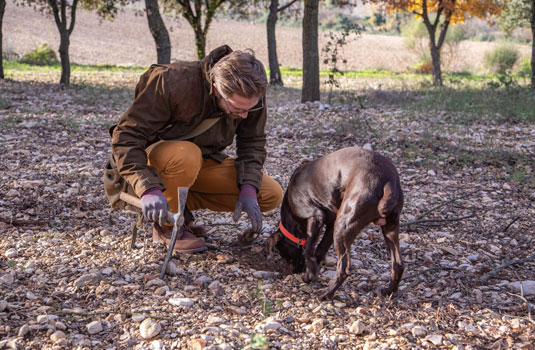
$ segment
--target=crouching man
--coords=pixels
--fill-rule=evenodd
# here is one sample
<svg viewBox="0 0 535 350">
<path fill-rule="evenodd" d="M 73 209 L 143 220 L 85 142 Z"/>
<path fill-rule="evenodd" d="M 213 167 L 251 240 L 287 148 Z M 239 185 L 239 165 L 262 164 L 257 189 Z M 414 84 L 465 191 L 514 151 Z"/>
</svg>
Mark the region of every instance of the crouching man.
<svg viewBox="0 0 535 350">
<path fill-rule="evenodd" d="M 169 244 L 172 228 L 165 225 L 166 211 L 176 212 L 178 208 L 177 187 L 189 187 L 186 205 L 185 224 L 174 247 L 175 251 L 185 253 L 199 252 L 207 249 L 204 240 L 194 235 L 188 228 L 193 222 L 191 211 L 202 209 L 224 212 L 234 212 L 234 220 L 238 219 L 243 210 L 247 213 L 253 231 L 259 232 L 262 227 L 262 213 L 278 207 L 282 199 L 282 189 L 278 183 L 262 171 L 266 155 L 265 147 L 266 101 L 267 77 L 262 63 L 249 52 L 233 51 L 227 46 L 221 46 L 200 61 L 153 65 L 141 77 L 136 87 L 134 102 L 112 130 L 112 153 L 119 176 L 141 200 L 144 217 L 154 222 L 153 240 Z M 221 152 L 232 143 L 236 137 L 236 159 L 230 158 Z"/>
</svg>

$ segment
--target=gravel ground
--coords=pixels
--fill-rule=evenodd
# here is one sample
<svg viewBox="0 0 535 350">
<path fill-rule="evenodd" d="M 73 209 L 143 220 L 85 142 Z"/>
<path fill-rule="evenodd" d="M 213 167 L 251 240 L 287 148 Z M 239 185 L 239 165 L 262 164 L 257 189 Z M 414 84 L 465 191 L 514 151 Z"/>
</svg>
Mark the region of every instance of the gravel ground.
<svg viewBox="0 0 535 350">
<path fill-rule="evenodd" d="M 0 112 L 0 349 L 349 349 L 533 349 L 535 285 L 533 222 L 535 194 L 532 181 L 514 181 L 504 164 L 512 159 L 534 159 L 535 131 L 531 125 L 496 124 L 486 120 L 466 127 L 450 123 L 447 113 L 417 114 L 382 106 L 363 108 L 358 104 L 300 104 L 293 88 L 271 89 L 267 171 L 285 187 L 296 164 L 342 147 L 369 144 L 392 159 L 400 171 L 406 202 L 402 219 L 401 246 L 406 268 L 399 292 L 387 300 L 376 293 L 388 282 L 389 260 L 380 232 L 373 226 L 362 232 L 351 250 L 352 272 L 332 301 L 318 302 L 315 295 L 334 274 L 336 258 L 331 250 L 316 283 L 305 284 L 299 275 L 288 274 L 289 268 L 278 256 L 267 257 L 265 239 L 278 223 L 278 210 L 264 215 L 264 233 L 247 244 L 240 239 L 249 225 L 244 218 L 234 227 L 228 213 L 196 212 L 197 222 L 208 229 L 205 238 L 211 249 L 201 254 L 175 256 L 165 279 L 158 279 L 166 249 L 151 242 L 149 223 L 143 226 L 134 249 L 130 248 L 130 228 L 136 218 L 132 212 L 111 212 L 104 196 L 100 179 L 110 145 L 107 127 L 118 119 L 130 101 L 135 76 L 127 73 L 76 74 L 74 78 L 87 84 L 64 88 L 51 83 L 56 77 L 28 72 L 15 75 L 16 81 L 0 81 L 0 94 L 9 106 Z M 461 162 L 466 154 L 490 154 L 503 154 L 504 158 L 475 157 L 472 163 Z M 524 169 L 529 179 L 534 165 L 527 162 Z M 507 262 L 517 263 L 500 269 Z"/>
</svg>

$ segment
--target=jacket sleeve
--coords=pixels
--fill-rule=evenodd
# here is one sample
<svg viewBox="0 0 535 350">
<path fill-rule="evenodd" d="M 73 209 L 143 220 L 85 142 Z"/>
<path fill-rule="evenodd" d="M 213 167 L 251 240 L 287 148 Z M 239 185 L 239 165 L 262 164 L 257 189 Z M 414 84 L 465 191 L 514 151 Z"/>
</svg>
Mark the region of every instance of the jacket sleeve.
<svg viewBox="0 0 535 350">
<path fill-rule="evenodd" d="M 259 190 L 262 180 L 262 171 L 266 156 L 266 139 L 265 128 L 267 116 L 267 105 L 260 111 L 251 113 L 248 117 L 240 122 L 236 131 L 236 139 L 237 157 L 235 161 L 235 165 L 237 174 L 237 184 L 239 188 L 244 184 L 249 184 L 254 186 Z"/>
<path fill-rule="evenodd" d="M 147 189 L 158 187 L 165 188 L 155 169 L 147 165 L 147 155 L 145 149 L 149 141 L 155 139 L 157 131 L 164 127 L 171 116 L 170 98 L 167 84 L 166 73 L 151 68 L 140 80 L 136 88 L 136 95 L 133 103 L 127 111 L 121 118 L 113 133 L 112 140 L 112 151 L 117 163 L 119 173 L 131 186 L 139 198 Z"/>
</svg>

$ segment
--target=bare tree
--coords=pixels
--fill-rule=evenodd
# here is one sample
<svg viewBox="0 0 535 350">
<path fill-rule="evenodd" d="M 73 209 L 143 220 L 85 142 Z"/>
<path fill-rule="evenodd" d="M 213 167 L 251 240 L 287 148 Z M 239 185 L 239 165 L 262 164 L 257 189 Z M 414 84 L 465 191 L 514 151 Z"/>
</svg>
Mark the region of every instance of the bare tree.
<svg viewBox="0 0 535 350">
<path fill-rule="evenodd" d="M 305 5 L 302 30 L 303 67 L 303 81 L 301 102 L 312 101 L 320 100 L 319 67 L 318 33 L 319 0 L 305 0 Z"/>
<path fill-rule="evenodd" d="M 2 28 L 3 18 L 5 10 L 6 2 L 5 0 L 0 0 L 0 79 L 4 79 L 3 60 L 3 52 L 2 33 Z"/>
<path fill-rule="evenodd" d="M 171 47 L 169 34 L 159 10 L 158 0 L 145 0 L 145 6 L 148 23 L 150 31 L 155 41 L 157 53 L 157 64 L 166 64 L 170 63 L 171 55 Z"/>
<path fill-rule="evenodd" d="M 278 13 L 282 12 L 299 0 L 292 0 L 285 4 L 279 7 L 279 0 L 270 0 L 269 12 L 266 25 L 267 29 L 268 58 L 269 63 L 270 75 L 270 85 L 283 85 L 282 77 L 280 71 L 277 53 L 276 34 L 276 25 L 278 18 Z"/>
</svg>

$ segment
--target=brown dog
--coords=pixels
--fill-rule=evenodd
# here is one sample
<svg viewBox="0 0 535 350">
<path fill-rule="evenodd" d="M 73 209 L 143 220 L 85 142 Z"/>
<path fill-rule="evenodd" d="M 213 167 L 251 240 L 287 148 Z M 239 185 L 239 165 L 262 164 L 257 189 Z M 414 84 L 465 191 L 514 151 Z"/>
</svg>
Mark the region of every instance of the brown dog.
<svg viewBox="0 0 535 350">
<path fill-rule="evenodd" d="M 268 239 L 270 251 L 276 246 L 282 257 L 293 264 L 295 273 L 306 271 L 303 279 L 307 282 L 317 279 L 318 265 L 324 258 L 333 241 L 338 260 L 336 274 L 326 289 L 318 295 L 321 300 L 332 298 L 350 272 L 351 246 L 359 232 L 370 223 L 380 225 L 391 257 L 391 280 L 388 288 L 382 290 L 383 294 L 391 294 L 397 290 L 404 269 L 401 258 L 398 235 L 400 214 L 403 206 L 403 194 L 400 186 L 399 175 L 390 160 L 370 150 L 354 147 L 339 150 L 302 165 L 295 170 L 289 182 L 281 207 L 281 220 L 278 230 Z M 326 226 L 325 232 L 321 238 L 322 226 Z"/>
</svg>

